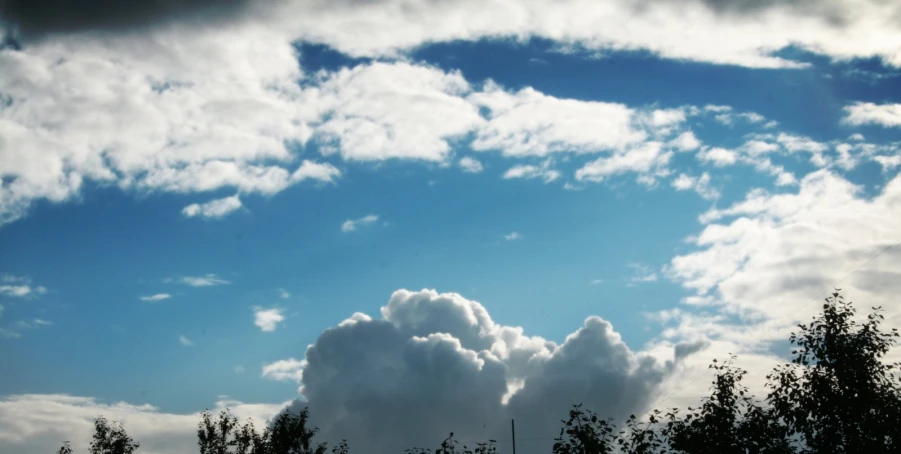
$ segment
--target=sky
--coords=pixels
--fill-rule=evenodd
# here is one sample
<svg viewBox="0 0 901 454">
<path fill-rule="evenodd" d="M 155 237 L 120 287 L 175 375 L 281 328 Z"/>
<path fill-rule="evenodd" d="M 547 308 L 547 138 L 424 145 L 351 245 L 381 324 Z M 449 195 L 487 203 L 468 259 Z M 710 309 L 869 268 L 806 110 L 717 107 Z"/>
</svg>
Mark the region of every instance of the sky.
<svg viewBox="0 0 901 454">
<path fill-rule="evenodd" d="M 463 441 L 497 440 L 502 453 L 510 448 L 509 419 L 517 421 L 517 448 L 526 454 L 548 451 L 572 403 L 618 419 L 656 407 L 691 406 L 707 392 L 710 360 L 734 354 L 760 396 L 767 371 L 789 356 L 788 336 L 798 322 L 810 319 L 833 287 L 863 308 L 882 306 L 888 326 L 901 326 L 901 186 L 901 5 L 886 0 L 749 2 L 737 0 L 481 1 L 374 0 L 253 2 L 196 0 L 88 2 L 0 0 L 0 375 L 0 452 L 32 453 L 53 451 L 66 439 L 82 452 L 90 440 L 92 419 L 100 414 L 124 423 L 146 454 L 194 452 L 199 411 L 230 407 L 238 416 L 264 422 L 287 406 L 308 407 L 324 441 L 348 440 L 351 450 L 378 453 L 438 444 L 451 430 Z"/>
</svg>

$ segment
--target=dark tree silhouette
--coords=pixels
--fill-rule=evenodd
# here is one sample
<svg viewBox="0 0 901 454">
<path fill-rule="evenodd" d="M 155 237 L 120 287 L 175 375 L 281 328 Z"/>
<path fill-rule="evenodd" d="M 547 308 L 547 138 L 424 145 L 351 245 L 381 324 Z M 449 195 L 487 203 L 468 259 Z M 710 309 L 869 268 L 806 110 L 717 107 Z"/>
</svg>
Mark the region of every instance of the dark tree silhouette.
<svg viewBox="0 0 901 454">
<path fill-rule="evenodd" d="M 448 436 L 435 451 L 434 449 L 434 454 L 497 454 L 496 441 L 492 440 L 482 443 L 476 443 L 475 449 L 471 449 L 465 445 L 460 446 L 460 444 L 454 437 L 453 431 Z M 404 451 L 407 454 L 431 454 L 433 450 L 421 448 L 411 448 Z"/>
<path fill-rule="evenodd" d="M 61 447 L 58 452 L 58 454 L 73 454 L 73 450 L 71 448 L 69 441 L 65 441 Z"/>
<path fill-rule="evenodd" d="M 593 412 L 581 408 L 581 404 L 573 406 L 569 413 L 569 418 L 562 421 L 564 425 L 561 429 L 560 434 L 555 440 L 553 447 L 553 454 L 601 454 L 612 453 L 615 447 L 616 436 L 614 432 L 615 427 L 611 419 L 602 419 Z"/>
<path fill-rule="evenodd" d="M 788 439 L 788 429 L 774 417 L 772 412 L 761 407 L 741 382 L 747 371 L 733 366 L 734 354 L 726 361 L 719 364 L 716 359 L 709 367 L 715 371 L 715 377 L 711 384 L 712 395 L 703 398 L 700 408 L 688 408 L 688 413 L 683 417 L 678 417 L 679 409 L 674 409 L 667 414 L 667 422 L 662 431 L 673 451 L 688 454 L 744 454 L 748 452 L 780 454 L 793 452 Z"/>
<path fill-rule="evenodd" d="M 836 290 L 823 306 L 823 313 L 807 325 L 798 325 L 800 332 L 791 334 L 790 340 L 797 348 L 791 363 L 778 367 L 769 375 L 771 391 L 768 400 L 775 412 L 797 434 L 802 453 L 901 453 L 901 388 L 897 374 L 899 364 L 886 364 L 881 360 L 896 342 L 899 335 L 896 329 L 886 332 L 880 332 L 880 325 L 884 318 L 877 307 L 861 325 L 855 320 L 856 310 Z"/>
<path fill-rule="evenodd" d="M 279 414 L 270 425 L 261 433 L 257 432 L 252 422 L 240 426 L 237 418 L 226 408 L 215 419 L 209 411 L 204 411 L 198 427 L 198 443 L 201 454 L 325 454 L 328 446 L 324 443 L 314 444 L 312 440 L 319 429 L 307 427 L 309 415 L 307 408 L 295 413 L 288 411 Z M 348 454 L 347 442 L 343 441 L 332 450 L 332 454 Z"/>
<path fill-rule="evenodd" d="M 90 454 L 130 454 L 139 448 L 140 444 L 127 435 L 121 423 L 109 423 L 105 417 L 101 416 L 95 419 L 95 432 L 89 449 Z"/>
</svg>

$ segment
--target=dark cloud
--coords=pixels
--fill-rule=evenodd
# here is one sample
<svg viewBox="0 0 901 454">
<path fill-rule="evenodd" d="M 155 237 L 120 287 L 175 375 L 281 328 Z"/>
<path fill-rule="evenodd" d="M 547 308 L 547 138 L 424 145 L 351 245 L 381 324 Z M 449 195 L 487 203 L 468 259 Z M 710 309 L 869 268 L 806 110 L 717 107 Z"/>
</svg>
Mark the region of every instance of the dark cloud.
<svg viewBox="0 0 901 454">
<path fill-rule="evenodd" d="M 111 0 L 0 0 L 0 20 L 7 22 L 21 35 L 27 37 L 34 37 L 52 33 L 60 33 L 92 30 L 119 31 L 171 20 L 213 20 L 239 16 L 254 2 L 250 0 L 135 0 L 131 1 Z"/>
<path fill-rule="evenodd" d="M 723 16 L 742 17 L 753 17 L 765 13 L 780 11 L 795 13 L 803 16 L 817 18 L 836 26 L 845 25 L 850 15 L 855 14 L 855 3 L 844 0 L 689 0 L 703 5 L 715 13 Z M 651 9 L 657 4 L 663 2 L 673 2 L 688 3 L 683 0 L 640 0 L 634 3 L 638 11 L 646 11 Z M 896 0 L 864 0 L 864 3 L 880 5 L 890 5 Z M 901 8 L 897 8 L 897 13 Z"/>
<path fill-rule="evenodd" d="M 310 406 L 311 422 L 321 428 L 323 439 L 332 442 L 347 438 L 352 448 L 372 452 L 398 452 L 413 446 L 434 448 L 452 430 L 460 440 L 471 442 L 490 439 L 509 440 L 510 420 L 515 418 L 519 436 L 533 440 L 516 448 L 523 453 L 547 451 L 571 405 L 579 402 L 601 414 L 621 418 L 644 409 L 673 365 L 631 352 L 608 322 L 592 316 L 560 345 L 523 334 L 522 329 L 494 324 L 484 306 L 455 294 L 441 294 L 426 290 L 415 292 L 403 290 L 395 292 L 377 320 L 358 314 L 336 327 L 328 329 L 307 349 L 301 384 L 306 402 L 298 401 L 293 406 Z M 507 399 L 511 389 L 519 389 Z"/>
</svg>

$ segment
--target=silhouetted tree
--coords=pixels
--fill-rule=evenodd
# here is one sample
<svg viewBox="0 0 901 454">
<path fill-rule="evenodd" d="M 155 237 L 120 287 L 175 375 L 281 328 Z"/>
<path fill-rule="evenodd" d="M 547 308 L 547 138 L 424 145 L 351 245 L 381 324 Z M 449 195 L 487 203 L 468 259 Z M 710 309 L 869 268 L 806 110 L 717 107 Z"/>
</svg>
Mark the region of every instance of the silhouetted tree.
<svg viewBox="0 0 901 454">
<path fill-rule="evenodd" d="M 701 406 L 697 408 L 688 407 L 688 413 L 683 417 L 678 417 L 679 409 L 674 409 L 666 415 L 668 420 L 662 431 L 674 452 L 690 454 L 744 454 L 748 452 L 780 454 L 793 452 L 787 436 L 788 431 L 770 411 L 761 407 L 741 381 L 747 372 L 731 365 L 736 356 L 731 356 L 725 363 L 718 363 L 716 359 L 709 367 L 715 371 L 715 377 L 712 383 L 712 394 L 702 400 Z"/>
<path fill-rule="evenodd" d="M 581 404 L 573 406 L 569 413 L 569 419 L 562 421 L 564 425 L 561 429 L 560 434 L 555 440 L 553 447 L 553 454 L 598 454 L 613 453 L 616 437 L 614 433 L 614 426 L 611 419 L 601 419 L 593 411 L 581 409 Z"/>
<path fill-rule="evenodd" d="M 768 377 L 771 390 L 768 400 L 776 414 L 786 422 L 791 430 L 798 435 L 802 453 L 901 453 L 901 387 L 897 376 L 898 364 L 885 364 L 882 359 L 899 337 L 897 329 L 882 333 L 879 326 L 884 318 L 877 307 L 861 325 L 855 319 L 855 310 L 836 290 L 823 306 L 823 313 L 808 325 L 798 325 L 800 332 L 791 334 L 790 341 L 797 346 L 791 364 L 778 367 Z"/>
<path fill-rule="evenodd" d="M 459 442 L 454 438 L 454 434 L 452 431 L 449 435 L 434 452 L 434 454 L 497 454 L 496 440 L 492 440 L 482 443 L 476 443 L 475 449 L 471 449 L 464 444 L 461 448 Z M 433 450 L 421 448 L 411 448 L 404 451 L 407 454 L 431 454 Z"/>
<path fill-rule="evenodd" d="M 317 427 L 308 428 L 309 410 L 305 408 L 297 413 L 286 411 L 277 416 L 271 426 L 263 435 L 269 448 L 268 454 L 326 454 L 327 447 L 325 443 L 314 444 L 312 440 L 318 431 Z"/>
<path fill-rule="evenodd" d="M 95 419 L 95 432 L 91 443 L 89 452 L 92 454 L 130 454 L 139 448 L 140 444 L 132 439 L 125 431 L 121 423 L 110 423 L 102 416 Z"/>
<path fill-rule="evenodd" d="M 73 450 L 71 448 L 69 441 L 65 441 L 61 447 L 58 452 L 58 454 L 73 454 Z"/>
<path fill-rule="evenodd" d="M 261 433 L 257 432 L 252 421 L 240 426 L 237 418 L 227 409 L 219 413 L 217 420 L 209 411 L 204 411 L 198 427 L 198 443 L 201 454 L 325 454 L 328 446 L 324 443 L 314 444 L 312 439 L 319 429 L 307 427 L 309 416 L 308 410 L 304 409 L 296 413 L 288 411 L 279 414 L 270 425 Z M 332 454 L 348 454 L 347 442 L 343 441 L 332 450 Z"/>
<path fill-rule="evenodd" d="M 621 452 L 628 454 L 653 454 L 666 452 L 667 441 L 657 426 L 660 422 L 660 411 L 656 409 L 650 413 L 648 421 L 642 422 L 633 414 L 625 421 L 625 427 L 619 434 L 617 441 Z"/>
</svg>

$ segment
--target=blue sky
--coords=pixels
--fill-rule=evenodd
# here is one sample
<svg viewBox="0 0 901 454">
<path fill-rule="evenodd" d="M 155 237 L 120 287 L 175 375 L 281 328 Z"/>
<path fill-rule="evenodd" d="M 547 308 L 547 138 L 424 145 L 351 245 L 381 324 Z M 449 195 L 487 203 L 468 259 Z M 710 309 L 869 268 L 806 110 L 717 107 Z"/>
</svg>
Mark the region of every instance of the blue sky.
<svg viewBox="0 0 901 454">
<path fill-rule="evenodd" d="M 326 437 L 341 437 L 347 421 L 329 413 L 339 407 L 370 423 L 356 398 L 389 399 L 380 364 L 418 364 L 372 332 L 390 324 L 406 345 L 455 346 L 454 356 L 504 364 L 503 383 L 523 390 L 494 410 L 510 416 L 546 402 L 586 399 L 617 414 L 644 410 L 659 396 L 693 399 L 705 382 L 690 387 L 709 359 L 733 352 L 764 369 L 779 359 L 785 331 L 815 308 L 803 305 L 842 280 L 853 296 L 888 306 L 890 321 L 901 315 L 889 298 L 901 268 L 901 255 L 891 252 L 866 262 L 898 239 L 901 154 L 901 73 L 896 53 L 863 40 L 849 49 L 811 24 L 803 33 L 780 28 L 785 46 L 759 34 L 719 49 L 698 42 L 730 38 L 715 28 L 668 46 L 666 26 L 659 37 L 618 48 L 619 35 L 593 36 L 590 27 L 564 39 L 539 27 L 520 40 L 490 28 L 429 36 L 406 18 L 374 15 L 371 40 L 323 25 L 272 18 L 235 19 L 222 29 L 210 30 L 167 20 L 114 39 L 87 29 L 62 32 L 12 17 L 9 33 L 22 43 L 0 49 L 0 64 L 13 70 L 0 78 L 0 153 L 0 358 L 0 396 L 10 415 L 32 403 L 49 402 L 86 420 L 92 412 L 116 412 L 150 441 L 149 452 L 171 452 L 160 437 L 186 430 L 174 421 L 166 430 L 144 427 L 148 414 L 176 419 L 229 401 L 246 415 L 264 417 L 296 397 L 309 402 Z M 406 368 L 395 382 L 410 380 L 409 395 L 479 396 L 494 378 L 474 378 L 444 392 L 433 374 Z M 560 391 L 548 376 L 625 383 L 619 391 Z M 9 435 L 0 416 L 0 445 L 29 450 L 44 441 Z M 622 356 L 622 379 L 573 364 L 612 364 Z M 38 418 L 28 422 L 52 441 L 82 426 L 55 430 Z M 515 350 L 531 353 L 535 369 L 517 370 Z M 579 338 L 596 330 L 602 334 L 593 348 L 578 350 Z M 450 321 L 458 318 L 481 328 L 475 339 Z M 538 432 L 560 417 L 522 419 Z M 455 406 L 432 426 L 438 433 L 454 421 Z M 762 18 L 750 14 L 722 19 L 746 25 Z M 412 398 L 405 408 L 426 409 L 432 401 Z M 521 327 L 525 337 L 503 337 L 504 327 Z M 693 346 L 689 359 L 673 356 L 678 345 Z M 633 392 L 646 397 L 630 402 L 609 400 Z M 341 323 L 359 311 L 373 319 Z M 382 446 L 395 446 L 400 435 L 385 435 Z M 859 37 L 859 26 L 845 25 L 848 36 Z M 366 21 L 343 9 L 334 16 Z M 807 20 L 799 11 L 784 16 Z"/>
</svg>

